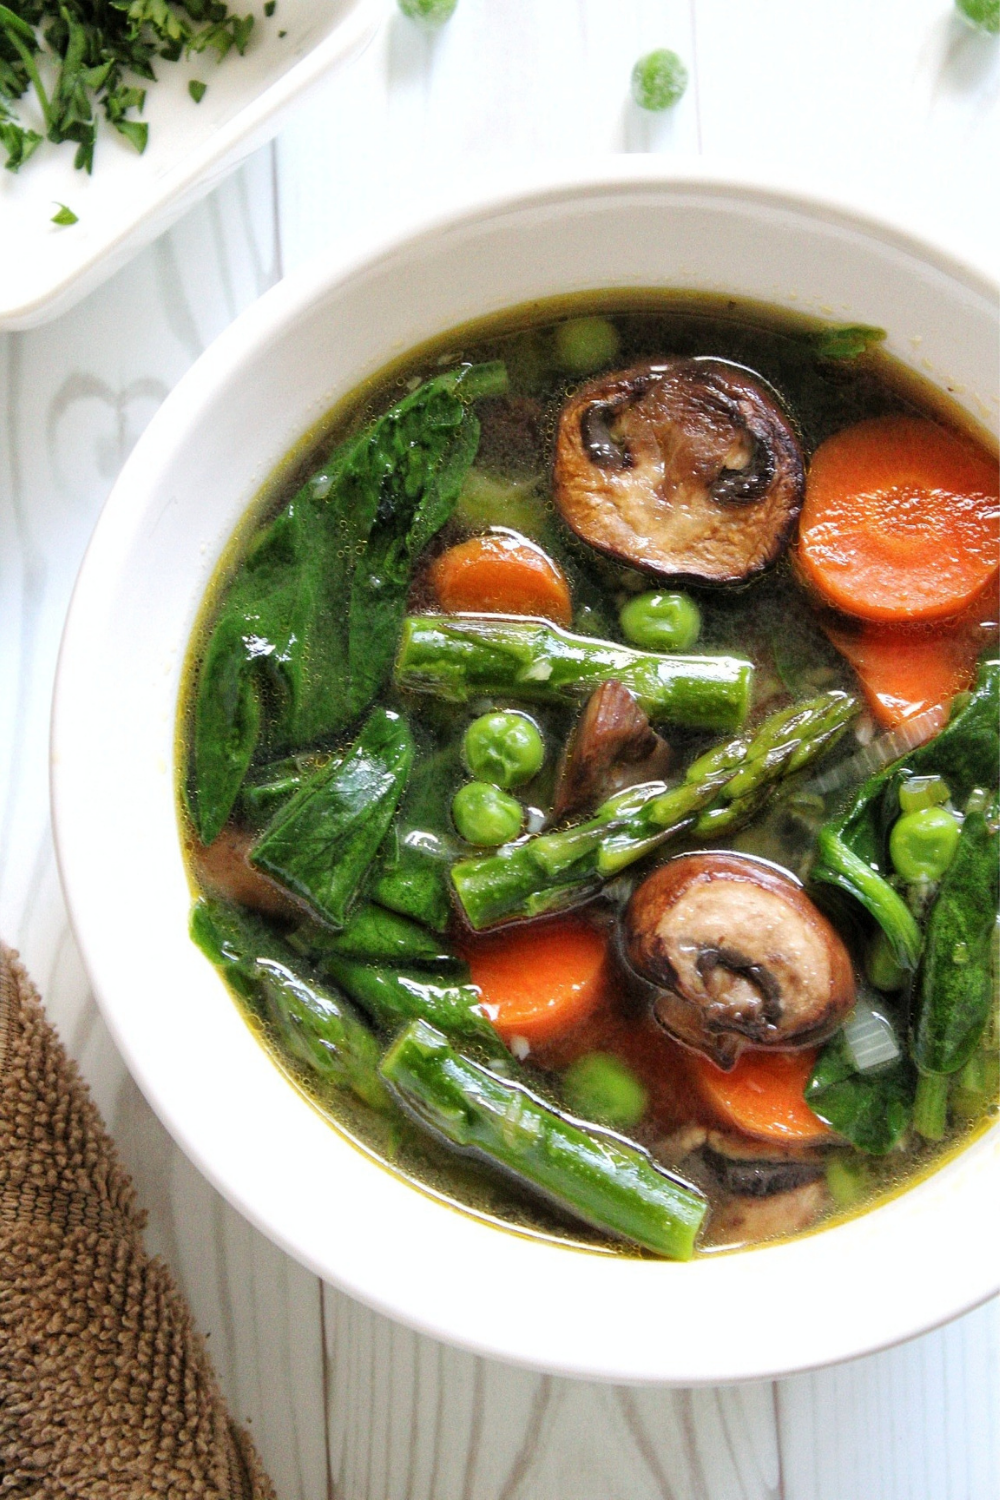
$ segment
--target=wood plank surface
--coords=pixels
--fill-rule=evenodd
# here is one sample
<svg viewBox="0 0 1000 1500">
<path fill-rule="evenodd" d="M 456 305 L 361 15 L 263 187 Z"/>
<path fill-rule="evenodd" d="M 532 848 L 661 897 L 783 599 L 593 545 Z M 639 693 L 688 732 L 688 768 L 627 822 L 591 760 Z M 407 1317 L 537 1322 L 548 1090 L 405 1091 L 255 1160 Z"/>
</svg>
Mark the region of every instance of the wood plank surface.
<svg viewBox="0 0 1000 1500">
<path fill-rule="evenodd" d="M 212 338 L 285 269 L 481 178 L 491 165 L 617 150 L 723 154 L 815 174 L 816 185 L 847 183 L 919 223 L 936 225 L 977 253 L 996 253 L 997 46 L 955 23 L 948 0 L 754 0 L 462 0 L 449 27 L 431 37 L 394 13 L 354 72 L 303 108 L 282 136 L 105 287 L 51 326 L 0 339 L 0 933 L 20 946 L 55 1020 L 87 1075 L 150 1213 L 149 1242 L 171 1264 L 205 1331 L 233 1411 L 249 1423 L 283 1500 L 766 1500 L 995 1500 L 1000 1383 L 996 1303 L 902 1348 L 793 1380 L 700 1391 L 618 1388 L 540 1376 L 447 1348 L 388 1321 L 319 1283 L 240 1219 L 177 1150 L 130 1079 L 92 999 L 62 903 L 47 816 L 48 707 L 59 637 L 75 573 L 101 503 L 131 446 L 168 391 Z M 627 99 L 628 73 L 637 54 L 655 45 L 673 45 L 689 62 L 693 81 L 678 109 L 660 120 L 642 116 Z"/>
</svg>

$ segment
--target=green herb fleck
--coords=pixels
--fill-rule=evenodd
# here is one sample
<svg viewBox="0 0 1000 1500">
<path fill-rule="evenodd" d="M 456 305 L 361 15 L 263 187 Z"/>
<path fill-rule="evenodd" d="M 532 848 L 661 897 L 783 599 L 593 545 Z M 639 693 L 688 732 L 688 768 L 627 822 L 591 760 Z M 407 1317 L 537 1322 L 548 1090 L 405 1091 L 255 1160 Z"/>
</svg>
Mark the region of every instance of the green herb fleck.
<svg viewBox="0 0 1000 1500">
<path fill-rule="evenodd" d="M 51 223 L 62 226 L 68 226 L 78 222 L 78 216 L 65 204 L 57 203 L 57 212 L 51 217 Z"/>
<path fill-rule="evenodd" d="M 676 104 L 685 92 L 689 77 L 687 69 L 678 55 L 669 49 L 657 49 L 639 59 L 634 66 L 631 80 L 632 94 L 637 106 L 650 111 L 662 111 Z"/>
<path fill-rule="evenodd" d="M 274 15 L 276 8 L 276 0 L 267 0 L 263 7 L 265 16 L 269 18 Z"/>
<path fill-rule="evenodd" d="M 92 172 L 100 110 L 108 123 L 141 154 L 147 146 L 149 126 L 135 117 L 143 111 L 146 93 L 133 79 L 156 81 L 155 64 L 212 50 L 220 61 L 232 47 L 242 54 L 248 43 L 255 19 L 231 13 L 223 0 L 65 0 L 12 0 L 12 7 L 0 2 L 0 144 L 6 152 L 5 166 L 16 173 L 45 139 L 54 144 L 70 142 L 75 145 L 74 166 Z M 18 119 L 17 104 L 27 93 L 33 93 L 44 124 L 43 132 L 31 130 Z"/>
<path fill-rule="evenodd" d="M 195 104 L 200 103 L 207 90 L 207 84 L 202 81 L 195 79 L 191 79 L 188 85 L 188 91 Z"/>
<path fill-rule="evenodd" d="M 835 360 L 849 360 L 857 358 L 864 354 L 872 347 L 884 341 L 887 336 L 885 329 L 869 325 L 856 324 L 839 326 L 830 325 L 813 336 L 814 346 L 820 357 Z"/>
</svg>

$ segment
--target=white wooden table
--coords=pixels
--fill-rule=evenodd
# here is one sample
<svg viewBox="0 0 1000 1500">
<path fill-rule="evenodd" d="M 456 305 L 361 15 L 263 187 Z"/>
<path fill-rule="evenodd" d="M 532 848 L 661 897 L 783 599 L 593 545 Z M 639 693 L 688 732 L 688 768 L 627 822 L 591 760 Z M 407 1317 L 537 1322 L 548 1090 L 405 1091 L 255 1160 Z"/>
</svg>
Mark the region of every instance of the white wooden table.
<svg viewBox="0 0 1000 1500">
<path fill-rule="evenodd" d="M 80 1061 L 150 1211 L 149 1243 L 168 1259 L 196 1311 L 235 1414 L 249 1423 L 283 1500 L 834 1500 L 995 1500 L 998 1490 L 998 1316 L 993 1304 L 907 1346 L 839 1368 L 772 1383 L 698 1391 L 614 1388 L 540 1377 L 448 1349 L 369 1312 L 299 1268 L 232 1211 L 177 1150 L 129 1078 L 90 995 L 61 900 L 48 821 L 46 734 L 55 657 L 72 582 L 101 503 L 138 434 L 182 372 L 240 310 L 306 256 L 387 223 L 493 169 L 530 158 L 622 151 L 704 154 L 793 171 L 823 191 L 843 189 L 995 262 L 998 248 L 997 43 L 954 22 L 950 0 L 461 0 L 452 22 L 432 39 L 394 13 L 354 73 L 305 107 L 281 137 L 104 288 L 53 325 L 0 339 L 0 932 L 20 947 L 72 1052 Z M 691 87 L 672 115 L 642 118 L 626 99 L 632 61 L 655 45 L 673 46 L 690 63 Z"/>
</svg>

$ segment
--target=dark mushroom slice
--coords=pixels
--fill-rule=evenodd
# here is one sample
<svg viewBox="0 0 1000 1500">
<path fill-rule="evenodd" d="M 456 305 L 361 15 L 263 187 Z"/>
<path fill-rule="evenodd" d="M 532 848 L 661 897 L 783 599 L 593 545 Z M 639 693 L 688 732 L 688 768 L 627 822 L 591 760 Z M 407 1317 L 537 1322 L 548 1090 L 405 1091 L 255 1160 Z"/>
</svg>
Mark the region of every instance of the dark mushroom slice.
<svg viewBox="0 0 1000 1500">
<path fill-rule="evenodd" d="M 805 466 L 799 441 L 776 396 L 761 379 L 739 366 L 715 359 L 674 359 L 631 369 L 584 386 L 566 405 L 560 417 L 554 472 L 554 497 L 564 519 L 584 541 L 615 557 L 659 576 L 721 584 L 743 581 L 775 562 L 786 546 L 804 498 Z"/>
<path fill-rule="evenodd" d="M 737 1137 L 721 1132 L 711 1131 L 699 1154 L 715 1185 L 730 1195 L 741 1197 L 762 1198 L 788 1192 L 825 1176 L 825 1163 L 821 1152 L 812 1147 L 786 1148 L 772 1142 L 763 1143 Z"/>
<path fill-rule="evenodd" d="M 670 745 L 651 728 L 648 717 L 632 693 L 619 681 L 612 679 L 605 682 L 591 694 L 574 728 L 560 763 L 553 806 L 553 815 L 557 820 L 570 813 L 593 807 L 618 790 L 649 780 L 659 780 L 665 775 L 671 760 Z"/>
<path fill-rule="evenodd" d="M 849 955 L 840 937 L 790 874 L 753 856 L 715 851 L 679 856 L 658 868 L 635 890 L 625 914 L 624 935 L 627 958 L 637 973 L 659 989 L 652 1010 L 658 1022 L 679 1041 L 706 1054 L 721 1068 L 730 1070 L 744 1048 L 792 1049 L 821 1042 L 843 1022 L 854 1006 L 854 979 Z"/>
<path fill-rule="evenodd" d="M 247 856 L 256 836 L 231 824 L 224 827 L 211 845 L 193 845 L 192 856 L 200 880 L 212 894 L 246 907 L 263 915 L 299 922 L 310 913 L 292 897 L 286 889 L 250 864 Z"/>
<path fill-rule="evenodd" d="M 713 1210 L 703 1244 L 714 1247 L 745 1245 L 783 1238 L 803 1232 L 815 1224 L 830 1207 L 830 1197 L 824 1180 L 818 1178 L 790 1190 L 778 1192 L 762 1198 L 734 1195 Z"/>
</svg>

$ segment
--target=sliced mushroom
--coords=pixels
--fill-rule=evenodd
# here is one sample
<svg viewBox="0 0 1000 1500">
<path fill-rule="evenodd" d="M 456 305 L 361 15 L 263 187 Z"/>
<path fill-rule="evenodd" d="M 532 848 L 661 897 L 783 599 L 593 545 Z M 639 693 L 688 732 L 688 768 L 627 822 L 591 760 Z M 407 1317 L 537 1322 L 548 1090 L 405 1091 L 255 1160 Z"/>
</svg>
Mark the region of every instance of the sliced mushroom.
<svg viewBox="0 0 1000 1500">
<path fill-rule="evenodd" d="M 839 1026 L 855 1004 L 851 960 L 840 937 L 790 874 L 753 856 L 724 852 L 706 852 L 681 856 L 656 869 L 634 892 L 625 916 L 625 943 L 628 959 L 637 973 L 660 990 L 652 1008 L 657 1021 L 677 1039 L 709 1056 L 720 1067 L 729 1070 L 745 1047 L 791 1049 L 820 1042 Z"/>
<path fill-rule="evenodd" d="M 757 377 L 737 365 L 714 359 L 672 359 L 660 364 L 643 365 L 587 385 L 565 405 L 560 420 L 554 474 L 554 498 L 565 520 L 583 540 L 611 555 L 657 575 L 719 583 L 744 581 L 775 561 L 787 543 L 804 498 L 804 460 L 798 440 L 774 393 Z"/>
<path fill-rule="evenodd" d="M 703 1243 L 716 1247 L 758 1243 L 803 1232 L 814 1224 L 830 1207 L 830 1197 L 824 1181 L 818 1179 L 762 1198 L 734 1196 L 713 1211 Z"/>
<path fill-rule="evenodd" d="M 825 1166 L 821 1155 L 814 1150 L 785 1151 L 771 1143 L 756 1143 L 711 1132 L 700 1156 L 715 1183 L 727 1193 L 739 1197 L 762 1198 L 791 1191 L 824 1176 Z"/>
<path fill-rule="evenodd" d="M 215 894 L 268 916 L 300 921 L 306 913 L 286 889 L 251 865 L 247 857 L 255 835 L 228 824 L 209 846 L 196 845 L 193 850 L 194 862 L 199 876 L 206 888 Z"/>
<path fill-rule="evenodd" d="M 559 769 L 552 815 L 558 820 L 570 812 L 595 806 L 606 797 L 626 786 L 663 778 L 669 766 L 672 754 L 668 743 L 653 731 L 647 716 L 632 693 L 619 681 L 612 679 L 604 683 L 592 693 L 571 735 Z"/>
</svg>

